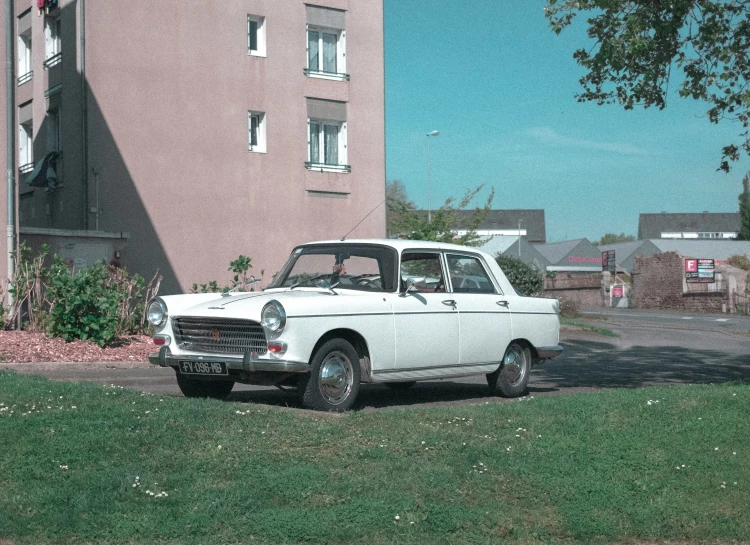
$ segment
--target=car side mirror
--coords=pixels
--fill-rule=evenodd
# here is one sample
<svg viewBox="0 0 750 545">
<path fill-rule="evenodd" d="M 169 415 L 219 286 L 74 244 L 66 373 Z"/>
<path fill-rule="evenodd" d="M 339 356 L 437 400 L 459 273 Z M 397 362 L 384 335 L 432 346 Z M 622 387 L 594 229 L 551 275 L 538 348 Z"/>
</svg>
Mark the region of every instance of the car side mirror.
<svg viewBox="0 0 750 545">
<path fill-rule="evenodd" d="M 405 280 L 405 287 L 403 291 L 399 295 L 405 298 L 409 291 L 416 291 L 415 284 L 419 282 L 423 282 L 425 279 L 422 277 L 410 277 Z"/>
</svg>

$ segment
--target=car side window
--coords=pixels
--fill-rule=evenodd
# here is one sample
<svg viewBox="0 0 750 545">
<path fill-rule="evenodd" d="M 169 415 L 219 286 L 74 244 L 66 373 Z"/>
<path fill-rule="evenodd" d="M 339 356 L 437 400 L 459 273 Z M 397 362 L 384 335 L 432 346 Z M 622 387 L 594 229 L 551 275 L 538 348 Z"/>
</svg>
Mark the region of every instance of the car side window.
<svg viewBox="0 0 750 545">
<path fill-rule="evenodd" d="M 449 273 L 453 292 L 460 293 L 496 293 L 496 290 L 481 261 L 477 257 L 454 254 L 448 254 L 447 257 Z"/>
<path fill-rule="evenodd" d="M 439 252 L 417 252 L 411 253 L 405 252 L 402 256 L 401 263 L 400 280 L 401 278 L 400 292 L 405 289 L 407 281 L 411 281 L 413 285 L 413 291 L 424 293 L 445 291 L 445 285 L 443 271 Z"/>
</svg>

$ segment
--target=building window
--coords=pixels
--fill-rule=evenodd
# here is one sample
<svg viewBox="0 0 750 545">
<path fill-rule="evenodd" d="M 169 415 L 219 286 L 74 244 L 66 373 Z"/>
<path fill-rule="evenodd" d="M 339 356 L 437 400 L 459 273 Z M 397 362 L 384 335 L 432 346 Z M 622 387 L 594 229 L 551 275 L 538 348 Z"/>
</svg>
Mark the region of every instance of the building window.
<svg viewBox="0 0 750 545">
<path fill-rule="evenodd" d="M 248 55 L 266 57 L 266 45 L 265 18 L 263 17 L 252 15 L 248 15 Z"/>
<path fill-rule="evenodd" d="M 23 174 L 33 170 L 33 142 L 32 121 L 28 120 L 19 124 L 19 169 Z"/>
<path fill-rule="evenodd" d="M 352 169 L 347 163 L 346 123 L 328 120 L 309 119 L 308 150 L 308 161 L 305 166 L 309 169 L 328 171 L 343 171 L 348 172 Z"/>
<path fill-rule="evenodd" d="M 45 21 L 45 58 L 44 67 L 48 68 L 57 64 L 61 61 L 61 22 L 60 17 L 53 18 L 49 17 Z"/>
<path fill-rule="evenodd" d="M 46 127 L 47 125 L 47 152 L 61 152 L 61 141 L 60 114 L 58 109 L 47 111 Z"/>
<path fill-rule="evenodd" d="M 253 152 L 264 153 L 266 152 L 266 129 L 265 112 L 249 111 L 248 115 L 249 151 Z"/>
<path fill-rule="evenodd" d="M 306 74 L 310 76 L 327 77 L 338 79 L 348 79 L 345 63 L 345 31 L 307 26 L 307 67 Z"/>
<path fill-rule="evenodd" d="M 30 21 L 30 16 L 28 13 L 19 19 L 19 33 L 17 42 L 18 56 L 18 86 L 31 80 L 33 74 L 32 69 L 32 45 Z M 29 24 L 27 28 L 27 18 Z"/>
</svg>

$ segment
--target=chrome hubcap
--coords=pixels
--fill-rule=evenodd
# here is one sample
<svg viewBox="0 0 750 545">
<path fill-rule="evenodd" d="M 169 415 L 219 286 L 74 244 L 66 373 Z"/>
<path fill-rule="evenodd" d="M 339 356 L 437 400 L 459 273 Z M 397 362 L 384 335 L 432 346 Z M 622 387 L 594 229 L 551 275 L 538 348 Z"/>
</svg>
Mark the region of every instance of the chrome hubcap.
<svg viewBox="0 0 750 545">
<path fill-rule="evenodd" d="M 509 385 L 514 386 L 520 383 L 524 379 L 526 371 L 525 360 L 525 353 L 517 346 L 513 346 L 506 354 L 504 358 L 501 373 L 504 380 Z"/>
<path fill-rule="evenodd" d="M 324 360 L 321 365 L 320 372 L 320 392 L 327 402 L 333 405 L 337 405 L 346 400 L 350 393 L 353 383 L 353 373 L 352 364 L 344 353 L 336 351 L 329 354 Z"/>
</svg>

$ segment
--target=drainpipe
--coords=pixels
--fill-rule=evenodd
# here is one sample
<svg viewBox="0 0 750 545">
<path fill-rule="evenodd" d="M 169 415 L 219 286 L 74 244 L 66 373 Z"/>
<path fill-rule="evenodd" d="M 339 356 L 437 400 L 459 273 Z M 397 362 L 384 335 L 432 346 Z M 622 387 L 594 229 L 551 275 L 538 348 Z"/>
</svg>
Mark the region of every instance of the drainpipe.
<svg viewBox="0 0 750 545">
<path fill-rule="evenodd" d="M 85 0 L 78 0 L 79 4 L 80 53 L 81 91 L 81 125 L 82 147 L 82 173 L 83 195 L 83 230 L 89 230 L 89 205 L 88 160 L 88 110 L 86 68 L 86 55 L 85 8 Z"/>
<path fill-rule="evenodd" d="M 15 110 L 14 43 L 15 34 L 14 29 L 13 0 L 5 0 L 6 65 L 6 110 L 7 178 L 7 276 L 9 282 L 15 276 L 15 261 L 13 257 L 16 247 L 15 202 L 15 149 L 16 145 Z M 8 305 L 13 305 L 13 294 L 8 291 Z"/>
</svg>

